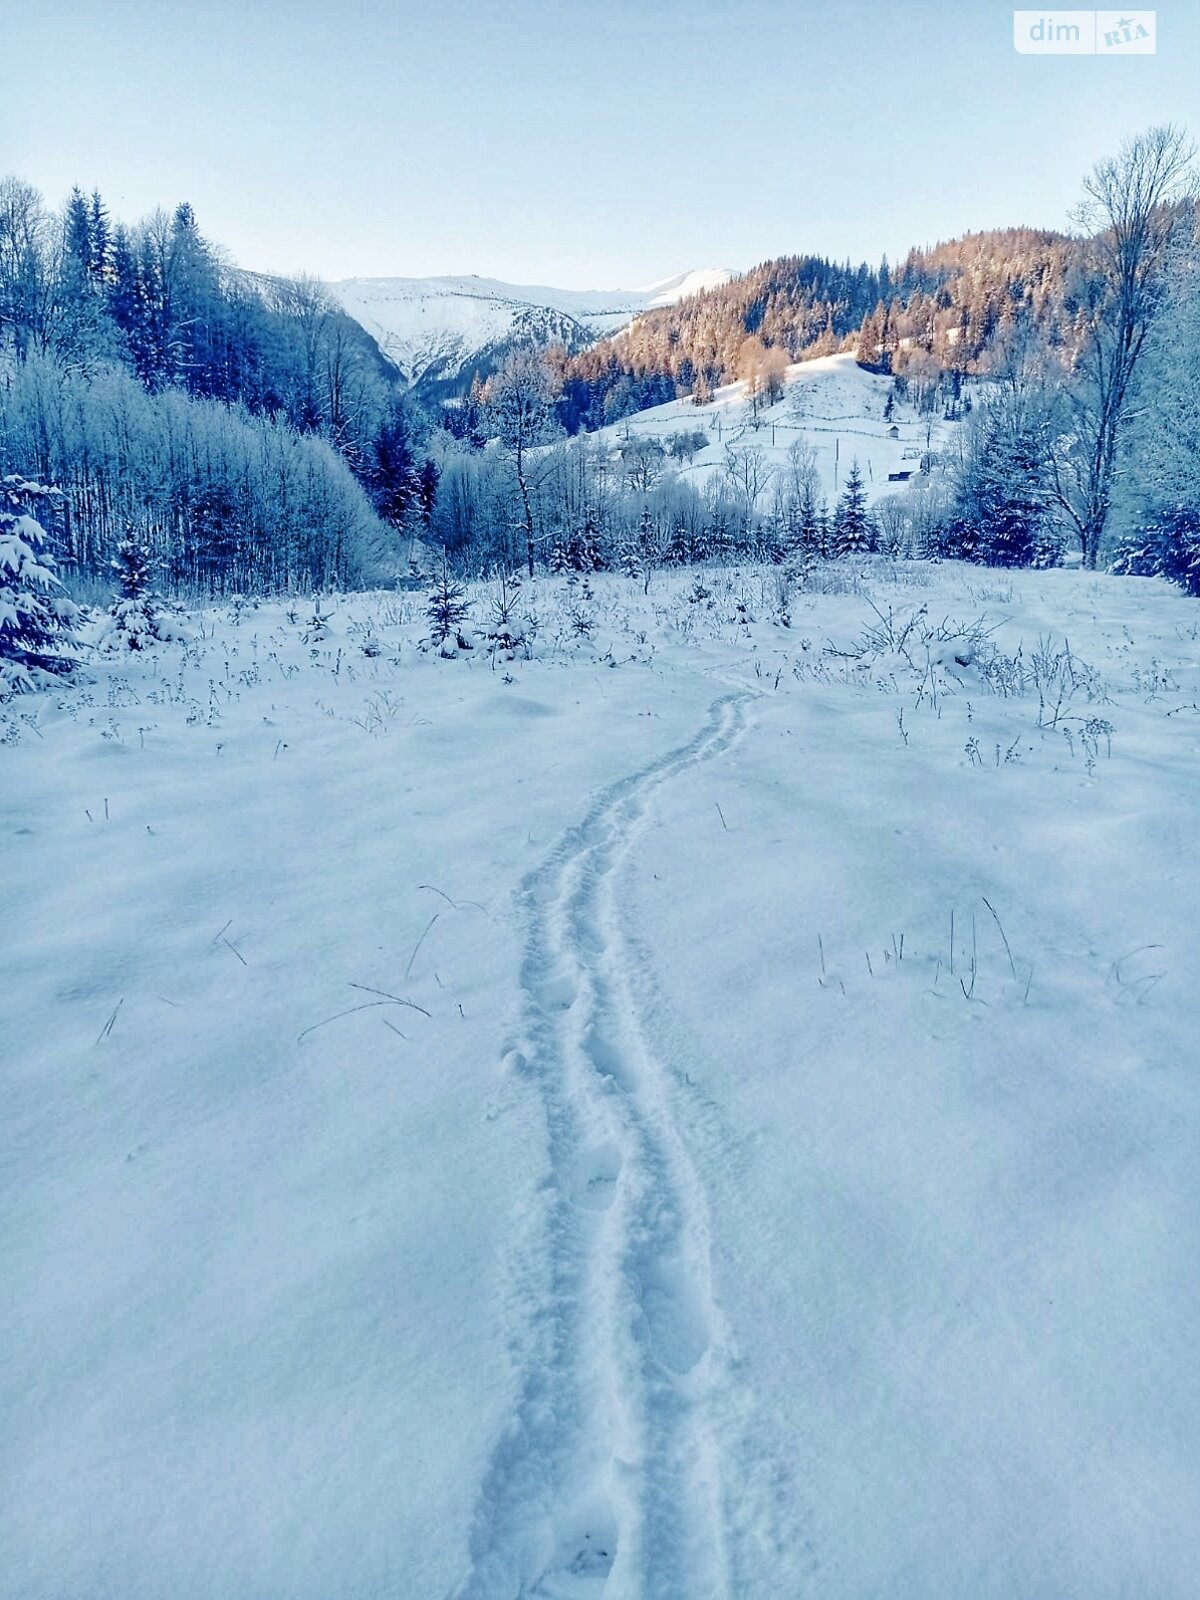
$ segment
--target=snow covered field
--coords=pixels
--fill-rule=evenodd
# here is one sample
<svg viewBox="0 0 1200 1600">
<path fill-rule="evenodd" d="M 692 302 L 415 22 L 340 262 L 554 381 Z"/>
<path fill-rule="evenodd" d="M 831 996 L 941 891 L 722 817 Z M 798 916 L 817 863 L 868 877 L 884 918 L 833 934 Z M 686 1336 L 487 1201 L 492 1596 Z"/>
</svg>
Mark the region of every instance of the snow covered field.
<svg viewBox="0 0 1200 1600">
<path fill-rule="evenodd" d="M 323 638 L 310 634 L 311 601 L 215 609 L 193 617 L 191 642 L 89 666 L 88 682 L 0 706 L 0 1030 L 4 1108 L 0 1248 L 0 1594 L 32 1600 L 377 1596 L 647 1600 L 1192 1596 L 1200 1563 L 1200 1316 L 1195 821 L 1200 800 L 1200 611 L 1157 581 L 874 563 L 819 568 L 823 592 L 780 595 L 778 569 L 592 579 L 592 601 L 556 578 L 525 586 L 540 623 L 534 660 L 422 654 L 420 596 L 339 598 Z"/>
</svg>

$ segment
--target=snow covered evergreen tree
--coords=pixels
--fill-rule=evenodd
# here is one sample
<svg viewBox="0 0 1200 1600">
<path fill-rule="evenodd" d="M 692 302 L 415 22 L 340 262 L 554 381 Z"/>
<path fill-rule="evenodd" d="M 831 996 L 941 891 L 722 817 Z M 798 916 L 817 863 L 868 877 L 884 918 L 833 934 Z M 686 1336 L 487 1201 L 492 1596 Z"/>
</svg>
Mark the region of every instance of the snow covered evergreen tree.
<svg viewBox="0 0 1200 1600">
<path fill-rule="evenodd" d="M 978 523 L 970 516 L 965 516 L 960 512 L 954 512 L 934 529 L 926 542 L 925 555 L 932 560 L 949 559 L 977 562 L 980 558 L 980 532 Z"/>
<path fill-rule="evenodd" d="M 469 607 L 464 589 L 452 578 L 447 557 L 444 552 L 426 608 L 426 615 L 430 628 L 430 643 L 441 648 L 445 654 L 452 636 L 459 649 L 471 649 L 461 630 L 469 615 Z"/>
<path fill-rule="evenodd" d="M 103 290 L 109 282 L 112 244 L 109 214 L 98 190 L 92 192 L 89 217 L 91 254 L 89 263 L 91 275 L 98 289 Z"/>
<path fill-rule="evenodd" d="M 785 517 L 773 511 L 763 519 L 759 529 L 760 557 L 775 565 L 783 564 L 788 552 L 788 529 Z"/>
<path fill-rule="evenodd" d="M 604 563 L 601 555 L 599 529 L 593 512 L 589 510 L 586 514 L 583 527 L 569 539 L 566 554 L 567 563 L 573 571 L 586 573 L 600 570 Z"/>
<path fill-rule="evenodd" d="M 372 441 L 369 480 L 371 497 L 377 513 L 397 531 L 405 532 L 410 518 L 420 505 L 421 483 L 412 448 L 411 429 L 406 410 L 398 403 L 393 405 L 381 423 Z"/>
<path fill-rule="evenodd" d="M 134 529 L 129 526 L 119 545 L 112 567 L 118 581 L 118 596 L 109 611 L 110 621 L 105 633 L 106 643 L 136 651 L 173 637 L 162 616 L 158 600 L 152 589 L 151 575 L 156 564 L 147 545 L 139 539 Z"/>
<path fill-rule="evenodd" d="M 55 341 L 56 354 L 65 361 L 89 372 L 113 352 L 110 326 L 99 290 L 103 285 L 96 272 L 96 242 L 93 238 L 92 220 L 87 201 L 77 186 L 72 190 L 63 223 L 62 248 L 57 261 L 56 301 L 59 308 Z M 102 246 L 107 249 L 106 236 Z"/>
<path fill-rule="evenodd" d="M 1059 543 L 1050 512 L 1046 470 L 1047 451 L 1042 429 L 1020 406 L 999 403 L 989 408 L 975 425 L 959 477 L 950 531 L 951 548 L 944 553 L 997 566 L 1020 567 L 1055 565 L 1058 558 Z"/>
<path fill-rule="evenodd" d="M 870 550 L 872 543 L 872 529 L 866 506 L 866 492 L 856 458 L 852 464 L 835 515 L 835 535 L 837 554 L 845 556 L 862 554 Z"/>
<path fill-rule="evenodd" d="M 1112 570 L 1119 574 L 1137 576 L 1161 576 L 1177 584 L 1192 596 L 1200 596 L 1200 506 L 1153 512 L 1144 524 L 1129 531 L 1121 540 L 1112 563 Z"/>
<path fill-rule="evenodd" d="M 812 487 L 807 487 L 800 501 L 798 523 L 798 553 L 805 558 L 817 558 L 826 553 L 827 534 L 823 507 L 817 505 Z"/>
<path fill-rule="evenodd" d="M 76 665 L 71 649 L 75 627 L 80 617 L 79 608 L 63 593 L 54 558 L 47 548 L 47 533 L 32 511 L 41 507 L 53 507 L 58 491 L 12 474 L 0 482 L 0 700 L 36 687 L 37 673 L 64 675 Z"/>
</svg>

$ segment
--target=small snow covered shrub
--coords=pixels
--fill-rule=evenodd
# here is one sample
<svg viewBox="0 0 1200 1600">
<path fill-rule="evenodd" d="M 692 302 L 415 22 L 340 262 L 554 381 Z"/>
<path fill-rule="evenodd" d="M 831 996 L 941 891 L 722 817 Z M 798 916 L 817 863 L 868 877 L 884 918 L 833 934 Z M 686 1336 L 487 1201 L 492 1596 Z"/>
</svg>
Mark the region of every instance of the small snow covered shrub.
<svg viewBox="0 0 1200 1600">
<path fill-rule="evenodd" d="M 604 563 L 600 543 L 600 533 L 593 517 L 589 514 L 585 519 L 584 526 L 570 536 L 565 551 L 568 567 L 576 573 L 587 573 L 602 570 Z"/>
<path fill-rule="evenodd" d="M 138 539 L 131 527 L 121 540 L 112 567 L 118 581 L 118 596 L 109 610 L 109 620 L 103 635 L 103 642 L 111 648 L 139 651 L 160 642 L 168 642 L 175 637 L 162 612 L 159 599 L 151 588 L 151 574 L 155 565 L 148 546 Z"/>
<path fill-rule="evenodd" d="M 312 615 L 305 624 L 302 642 L 311 646 L 318 645 L 326 640 L 333 614 L 332 610 L 326 612 L 322 610 L 321 600 L 319 596 L 314 596 Z"/>
<path fill-rule="evenodd" d="M 53 506 L 60 492 L 14 475 L 0 482 L 0 701 L 35 687 L 38 674 L 64 675 L 77 664 L 71 652 L 80 609 L 63 593 L 53 556 L 48 552 L 46 530 L 32 513 L 34 508 Z"/>
<path fill-rule="evenodd" d="M 567 611 L 571 636 L 577 639 L 590 640 L 595 632 L 596 620 L 594 607 L 595 595 L 586 577 L 580 580 L 577 574 L 572 573 L 568 579 Z"/>
<path fill-rule="evenodd" d="M 498 570 L 491 596 L 491 625 L 487 633 L 489 652 L 511 661 L 520 650 L 528 652 L 532 633 L 531 619 L 526 611 L 520 608 L 521 596 L 521 575 L 517 572 L 509 572 L 502 567 Z"/>
<path fill-rule="evenodd" d="M 464 589 L 451 576 L 447 557 L 443 554 L 441 564 L 426 606 L 426 617 L 430 626 L 429 644 L 438 648 L 441 654 L 449 656 L 455 653 L 455 649 L 467 650 L 471 647 L 462 630 L 469 616 L 469 606 Z"/>
</svg>

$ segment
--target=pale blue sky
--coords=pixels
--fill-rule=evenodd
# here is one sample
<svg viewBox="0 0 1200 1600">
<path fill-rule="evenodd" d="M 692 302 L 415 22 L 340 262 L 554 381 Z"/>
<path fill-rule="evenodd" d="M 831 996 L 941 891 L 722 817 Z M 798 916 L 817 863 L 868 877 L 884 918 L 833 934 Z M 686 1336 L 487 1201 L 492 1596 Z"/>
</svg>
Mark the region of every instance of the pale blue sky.
<svg viewBox="0 0 1200 1600">
<path fill-rule="evenodd" d="M 0 26 L 6 65 L 0 105 L 0 171 L 17 171 L 58 202 L 74 182 L 101 189 L 115 214 L 129 219 L 188 198 L 204 228 L 248 268 L 342 276 L 465 272 L 576 287 L 634 286 L 694 265 L 746 266 L 771 255 L 807 251 L 872 260 L 969 229 L 1017 223 L 1063 226 L 1088 165 L 1151 121 L 1180 120 L 1200 135 L 1200 0 L 1178 0 L 1158 10 L 1159 55 L 1124 59 L 1019 56 L 1012 48 L 1012 9 L 983 0 L 640 0 L 494 0 L 320 0 L 35 0 L 8 0 Z"/>
</svg>

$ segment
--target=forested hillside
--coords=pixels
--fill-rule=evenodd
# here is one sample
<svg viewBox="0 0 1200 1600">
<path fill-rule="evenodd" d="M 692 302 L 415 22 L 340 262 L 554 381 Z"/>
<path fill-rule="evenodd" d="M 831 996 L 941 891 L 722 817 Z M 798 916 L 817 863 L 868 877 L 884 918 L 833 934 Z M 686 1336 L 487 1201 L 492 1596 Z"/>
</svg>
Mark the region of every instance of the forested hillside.
<svg viewBox="0 0 1200 1600">
<path fill-rule="evenodd" d="M 175 579 L 233 585 L 351 581 L 368 572 L 388 538 L 380 516 L 396 510 L 390 460 L 400 454 L 402 498 L 416 501 L 416 463 L 411 459 L 393 371 L 368 335 L 311 279 L 264 279 L 239 271 L 203 235 L 187 203 L 131 226 L 113 220 L 101 196 L 74 191 L 62 212 L 52 212 L 33 187 L 9 177 L 0 190 L 0 471 L 32 474 L 63 489 L 61 538 L 68 571 L 103 572 L 123 532 L 132 525 Z"/>
<path fill-rule="evenodd" d="M 691 391 L 702 401 L 713 387 L 743 377 L 765 351 L 781 352 L 789 362 L 855 348 L 866 366 L 927 382 L 943 373 L 978 374 L 991 370 L 997 355 L 1019 328 L 1053 345 L 1069 341 L 1076 307 L 1078 244 L 1061 234 L 1024 228 L 975 234 L 925 250 L 912 250 L 899 267 L 839 264 L 817 256 L 784 257 L 764 263 L 725 285 L 640 317 L 629 327 L 568 361 L 564 375 L 573 418 L 590 428 Z"/>
</svg>

